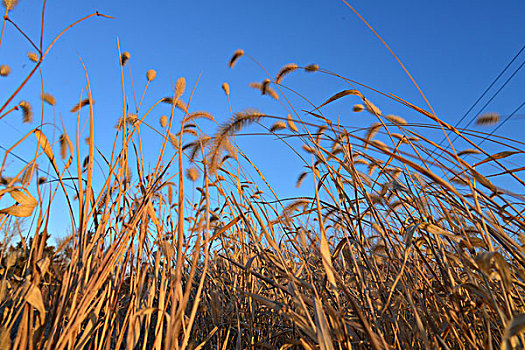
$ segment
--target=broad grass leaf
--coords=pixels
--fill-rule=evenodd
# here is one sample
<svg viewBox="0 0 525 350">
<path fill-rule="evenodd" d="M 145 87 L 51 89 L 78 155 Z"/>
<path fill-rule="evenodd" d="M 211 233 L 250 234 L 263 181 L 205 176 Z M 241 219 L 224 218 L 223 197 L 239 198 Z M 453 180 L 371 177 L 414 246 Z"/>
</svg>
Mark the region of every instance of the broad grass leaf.
<svg viewBox="0 0 525 350">
<path fill-rule="evenodd" d="M 490 156 L 487 158 L 476 164 L 476 166 L 492 161 L 506 158 L 515 154 L 522 153 L 518 151 L 503 151 Z"/>
<path fill-rule="evenodd" d="M 27 217 L 31 216 L 34 208 L 33 206 L 14 205 L 7 208 L 0 210 L 0 214 L 1 213 L 17 217 Z"/>
<path fill-rule="evenodd" d="M 26 302 L 27 302 L 37 309 L 39 314 L 40 324 L 41 326 L 44 325 L 45 319 L 45 309 L 43 301 L 42 294 L 39 288 L 32 284 L 31 284 L 25 298 Z"/>
<path fill-rule="evenodd" d="M 322 304 L 318 297 L 315 297 L 314 302 L 315 316 L 316 330 L 317 340 L 319 344 L 321 350 L 334 350 L 333 346 L 333 342 L 330 334 L 329 327 L 326 316 L 324 312 Z"/>
<path fill-rule="evenodd" d="M 23 192 L 12 188 L 7 190 L 13 199 L 21 205 L 13 205 L 4 209 L 0 210 L 0 214 L 1 213 L 17 217 L 28 217 L 32 215 L 34 209 L 37 205 L 37 202 L 30 194 L 26 189 L 23 189 Z"/>
<path fill-rule="evenodd" d="M 40 259 L 37 263 L 37 267 L 40 272 L 41 275 L 44 275 L 47 271 L 48 273 L 49 267 L 51 262 L 48 256 L 44 257 L 46 258 Z"/>
<path fill-rule="evenodd" d="M 160 228 L 160 223 L 155 213 L 155 211 L 151 202 L 152 201 L 148 201 L 147 207 L 147 211 L 148 215 L 151 219 L 157 228 Z"/>
<path fill-rule="evenodd" d="M 35 136 L 36 136 L 38 141 L 44 152 L 50 160 L 53 160 L 54 158 L 53 152 L 50 144 L 47 138 L 39 129 L 35 129 L 34 132 Z"/>
<path fill-rule="evenodd" d="M 421 225 L 421 228 L 432 234 L 441 235 L 457 240 L 460 238 L 458 237 L 452 233 L 434 224 L 430 223 L 425 223 Z"/>
<path fill-rule="evenodd" d="M 327 275 L 327 279 L 334 288 L 336 288 L 336 283 L 334 274 L 333 269 L 331 254 L 329 250 L 329 244 L 326 236 L 326 232 L 322 229 L 321 236 L 321 241 L 320 248 L 323 266 Z"/>
<path fill-rule="evenodd" d="M 492 184 L 489 180 L 482 175 L 476 171 L 472 169 L 470 169 L 470 171 L 472 175 L 480 184 L 494 192 L 497 190 L 496 186 Z"/>
<path fill-rule="evenodd" d="M 10 192 L 10 194 L 13 199 L 21 205 L 24 206 L 31 206 L 35 207 L 37 204 L 37 202 L 30 194 L 25 188 L 23 192 L 16 189 L 15 189 Z"/>
<path fill-rule="evenodd" d="M 408 227 L 406 230 L 404 239 L 405 247 L 408 248 L 412 243 L 414 233 L 416 230 L 420 225 L 421 224 L 416 224 Z"/>
</svg>

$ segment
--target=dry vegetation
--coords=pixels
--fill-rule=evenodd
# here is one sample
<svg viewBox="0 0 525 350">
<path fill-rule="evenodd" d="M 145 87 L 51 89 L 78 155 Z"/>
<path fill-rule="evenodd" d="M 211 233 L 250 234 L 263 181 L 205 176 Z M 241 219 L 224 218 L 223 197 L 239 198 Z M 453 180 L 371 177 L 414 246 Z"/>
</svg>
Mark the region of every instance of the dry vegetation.
<svg viewBox="0 0 525 350">
<path fill-rule="evenodd" d="M 486 140 L 507 148 L 490 155 L 476 145 L 486 134 L 455 129 L 423 109 L 393 95 L 382 95 L 412 110 L 429 123 L 409 123 L 399 116 L 386 115 L 370 102 L 367 95 L 381 96 L 371 89 L 312 65 L 303 67 L 290 63 L 274 76 L 251 86 L 281 101 L 286 101 L 285 81 L 295 74 L 328 74 L 350 86 L 307 112 L 273 117 L 253 110 L 236 113 L 212 135 L 206 135 L 198 125 L 200 118 L 215 120 L 208 112 L 193 112 L 184 78 L 178 80 L 171 95 L 162 97 L 153 105 L 129 112 L 123 96 L 123 117 L 116 123 L 114 147 L 110 154 L 99 153 L 93 139 L 96 133 L 89 79 L 81 101 L 73 107 L 80 129 L 86 120 L 88 152 L 81 152 L 81 132 L 54 125 L 61 135 L 56 143 L 48 140 L 41 123 L 5 153 L 2 170 L 2 203 L 12 203 L 0 211 L 0 226 L 5 237 L 0 246 L 0 347 L 20 349 L 172 349 L 362 349 L 418 348 L 471 349 L 523 348 L 525 340 L 521 333 L 525 325 L 524 198 L 495 186 L 495 179 L 503 178 L 515 188 L 525 185 L 516 171 L 505 166 L 510 159 L 521 157 L 523 143 L 492 136 Z M 250 124 L 266 125 L 266 132 L 286 144 L 299 139 L 304 148 L 297 151 L 307 168 L 297 182 L 314 195 L 291 199 L 278 197 L 257 168 L 235 143 L 233 136 Z M 16 91 L 2 102 L 0 118 L 16 118 L 22 113 L 24 122 L 32 122 L 33 112 L 29 101 L 13 102 L 49 51 L 35 45 L 34 68 Z M 48 244 L 48 226 L 57 191 L 64 194 L 72 231 L 56 248 Z M 325 105 L 349 103 L 348 113 L 371 113 L 376 120 L 367 130 L 348 129 L 323 113 Z M 425 137 L 425 131 L 436 127 L 449 132 L 470 144 L 470 151 L 456 152 Z M 39 147 L 23 169 L 6 166 L 12 151 L 36 139 Z M 149 168 L 143 158 L 145 149 L 158 149 L 157 162 Z M 124 51 L 120 60 L 123 88 L 131 55 Z M 171 113 L 154 122 L 154 112 L 160 104 L 169 104 Z M 230 62 L 230 66 L 251 58 L 239 49 Z M 157 140 L 141 139 L 143 128 L 156 129 Z M 55 109 L 56 99 L 42 90 L 43 100 Z M 49 178 L 39 177 L 38 166 L 51 168 Z M 144 90 L 156 78 L 156 71 L 149 70 Z M 0 66 L 2 79 L 9 79 L 10 67 Z M 496 118 L 492 115 L 480 118 L 480 124 L 492 123 Z M 482 161 L 469 161 L 464 157 L 477 153 Z M 94 168 L 94 159 L 103 164 L 104 174 Z M 27 221 L 34 220 L 30 231 L 21 231 Z M 5 24 L 12 23 L 7 9 Z M 229 98 L 229 84 L 222 85 Z M 259 174 L 255 181 L 248 174 Z"/>
</svg>

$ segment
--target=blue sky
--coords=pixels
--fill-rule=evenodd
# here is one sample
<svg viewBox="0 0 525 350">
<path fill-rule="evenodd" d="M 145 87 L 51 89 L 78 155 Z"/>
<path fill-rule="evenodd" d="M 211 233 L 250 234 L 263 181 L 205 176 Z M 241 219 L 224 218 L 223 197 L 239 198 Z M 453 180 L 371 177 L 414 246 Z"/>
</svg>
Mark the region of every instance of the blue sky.
<svg viewBox="0 0 525 350">
<path fill-rule="evenodd" d="M 116 19 L 93 18 L 77 26 L 61 39 L 43 63 L 44 89 L 57 97 L 56 114 L 62 116 L 70 134 L 74 133 L 76 120 L 70 109 L 78 101 L 81 90 L 86 84 L 79 57 L 84 61 L 89 72 L 95 103 L 96 143 L 104 151 L 109 152 L 115 131 L 113 127 L 121 112 L 120 72 L 116 42 L 118 36 L 122 51 L 129 51 L 132 56 L 130 61 L 138 96 L 146 83 L 145 72 L 154 68 L 158 74 L 150 86 L 144 103 L 147 107 L 159 98 L 170 94 L 172 85 L 180 75 L 186 77 L 189 92 L 202 73 L 192 104 L 192 110 L 208 110 L 220 123 L 229 117 L 228 104 L 220 85 L 224 82 L 230 83 L 232 107 L 235 112 L 253 106 L 269 114 L 286 115 L 287 111 L 278 104 L 250 89 L 247 83 L 266 79 L 265 72 L 244 56 L 233 71 L 226 64 L 238 47 L 256 59 L 273 75 L 285 64 L 294 62 L 301 66 L 313 63 L 386 92 L 392 92 L 422 107 L 426 107 L 415 88 L 392 57 L 378 40 L 343 2 L 335 0 L 279 1 L 70 1 L 48 1 L 44 42 L 48 44 L 57 33 L 72 21 L 95 11 L 110 15 Z M 349 1 L 370 23 L 399 56 L 425 93 L 440 118 L 452 124 L 459 119 L 525 43 L 523 17 L 525 1 L 457 1 Z M 287 195 L 297 194 L 294 188 L 300 164 L 291 152 L 270 138 L 251 138 L 240 141 L 278 191 Z M 0 78 L 0 97 L 3 101 L 30 70 L 32 64 L 25 55 L 32 48 L 20 38 L 12 26 L 8 26 L 0 51 L 0 64 L 10 64 L 13 72 L 9 78 Z M 307 96 L 317 105 L 347 86 L 336 79 L 298 73 L 285 78 L 285 83 Z M 525 73 L 520 71 L 486 110 L 508 114 L 524 101 Z M 21 0 L 10 17 L 34 39 L 38 39 L 41 5 L 37 1 Z M 0 131 L 4 147 L 10 146 L 35 125 L 22 125 L 18 113 L 0 120 Z M 39 97 L 40 80 L 36 75 L 15 101 L 26 98 L 34 104 L 36 121 L 40 118 Z M 350 111 L 353 99 L 330 110 L 335 120 L 340 112 L 347 125 L 367 126 L 373 119 L 356 119 Z M 404 116 L 410 122 L 420 121 L 421 117 L 370 94 L 370 99 L 386 112 Z M 503 126 L 499 133 L 522 140 L 525 120 L 518 117 Z M 169 111 L 162 107 L 152 115 L 150 122 L 157 126 L 159 116 Z M 45 106 L 44 119 L 52 122 L 52 110 Z M 523 53 L 509 71 L 512 72 L 525 58 Z M 151 136 L 151 146 L 155 154 L 159 142 Z"/>
</svg>

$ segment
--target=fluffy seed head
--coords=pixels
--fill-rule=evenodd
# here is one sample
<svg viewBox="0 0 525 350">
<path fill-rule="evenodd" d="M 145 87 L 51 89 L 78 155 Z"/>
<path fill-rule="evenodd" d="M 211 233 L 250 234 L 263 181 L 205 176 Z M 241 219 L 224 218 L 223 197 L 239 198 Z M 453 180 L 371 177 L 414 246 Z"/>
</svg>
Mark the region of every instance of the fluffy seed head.
<svg viewBox="0 0 525 350">
<path fill-rule="evenodd" d="M 367 111 L 374 115 L 381 115 L 381 110 L 376 106 L 374 104 L 367 100 L 364 100 L 365 104 L 365 107 Z"/>
<path fill-rule="evenodd" d="M 320 66 L 316 64 L 312 64 L 305 67 L 305 69 L 306 72 L 314 72 L 318 71 L 319 67 Z"/>
<path fill-rule="evenodd" d="M 199 173 L 198 169 L 194 167 L 190 167 L 192 168 L 188 168 L 186 172 L 186 175 L 188 179 L 194 182 L 198 179 L 200 174 Z"/>
<path fill-rule="evenodd" d="M 225 83 L 222 84 L 222 88 L 227 96 L 231 95 L 230 94 L 230 88 L 229 84 L 225 82 Z"/>
<path fill-rule="evenodd" d="M 266 79 L 262 82 L 264 83 L 253 82 L 249 84 L 249 86 L 255 89 L 260 90 L 262 95 L 268 95 L 277 100 L 279 99 L 279 97 L 275 90 L 273 89 L 269 86 L 270 82 L 270 79 Z"/>
<path fill-rule="evenodd" d="M 9 10 L 13 10 L 17 5 L 19 1 L 20 0 L 3 0 L 2 3 L 5 8 Z"/>
<path fill-rule="evenodd" d="M 27 55 L 30 60 L 36 63 L 37 61 L 38 63 L 39 58 L 37 54 L 33 52 L 28 52 Z"/>
<path fill-rule="evenodd" d="M 48 93 L 43 93 L 41 97 L 42 97 L 42 100 L 52 106 L 54 106 L 56 103 L 56 98 L 52 95 Z"/>
<path fill-rule="evenodd" d="M 63 134 L 64 135 L 61 135 L 59 140 L 60 146 L 60 150 L 61 158 L 64 160 L 67 156 L 67 135 Z"/>
<path fill-rule="evenodd" d="M 179 98 L 184 93 L 186 86 L 186 81 L 184 77 L 180 77 L 177 81 L 175 87 L 175 93 L 177 98 Z"/>
<path fill-rule="evenodd" d="M 126 118 L 122 117 L 120 117 L 115 127 L 120 130 L 125 126 L 123 125 L 133 125 L 138 121 L 138 117 L 136 114 L 128 113 L 127 117 Z"/>
<path fill-rule="evenodd" d="M 356 112 L 360 112 L 364 110 L 366 108 L 361 104 L 355 104 L 353 107 L 353 111 Z"/>
<path fill-rule="evenodd" d="M 125 66 L 125 65 L 130 58 L 131 57 L 130 53 L 126 51 L 126 52 L 123 53 L 121 57 L 121 65 L 124 66 Z"/>
<path fill-rule="evenodd" d="M 407 124 L 406 120 L 401 117 L 394 115 L 389 115 L 385 116 L 386 119 L 395 124 L 404 125 L 405 125 Z"/>
<path fill-rule="evenodd" d="M 157 74 L 155 70 L 151 69 L 146 72 L 146 77 L 148 81 L 151 81 L 155 79 L 156 78 L 156 74 Z"/>
<path fill-rule="evenodd" d="M 474 154 L 481 154 L 481 151 L 480 151 L 476 149 L 466 149 L 457 153 L 458 157 L 459 156 Z"/>
<path fill-rule="evenodd" d="M 302 184 L 307 174 L 307 172 L 304 172 L 300 174 L 296 183 L 296 187 L 299 188 Z"/>
<path fill-rule="evenodd" d="M 286 129 L 286 123 L 282 121 L 278 121 L 270 128 L 270 132 L 274 132 L 278 130 Z"/>
<path fill-rule="evenodd" d="M 4 76 L 4 77 L 9 75 L 11 71 L 11 70 L 10 66 L 6 65 L 0 65 L 0 76 Z"/>
<path fill-rule="evenodd" d="M 277 84 L 280 84 L 285 75 L 286 75 L 294 71 L 298 68 L 297 64 L 293 63 L 292 63 L 285 65 L 279 72 L 275 80 Z"/>
<path fill-rule="evenodd" d="M 72 112 L 73 113 L 78 111 L 83 107 L 89 104 L 89 99 L 87 98 L 81 101 L 72 108 L 70 112 Z M 92 100 L 92 103 L 94 103 L 94 100 Z"/>
<path fill-rule="evenodd" d="M 237 60 L 244 55 L 244 51 L 241 49 L 239 49 L 235 51 L 234 54 L 230 60 L 229 65 L 230 68 L 233 68 Z"/>
<path fill-rule="evenodd" d="M 298 129 L 292 118 L 291 114 L 288 114 L 287 118 L 287 122 L 289 129 L 295 132 L 298 132 Z"/>
<path fill-rule="evenodd" d="M 366 149 L 368 146 L 368 144 L 372 138 L 376 135 L 381 128 L 382 126 L 382 124 L 378 122 L 371 124 L 371 126 L 369 128 L 365 138 L 366 140 L 364 147 Z"/>
<path fill-rule="evenodd" d="M 181 110 L 186 113 L 188 112 L 187 106 L 185 102 L 179 99 L 177 99 L 175 103 L 175 106 Z"/>
<path fill-rule="evenodd" d="M 497 113 L 485 113 L 479 116 L 478 117 L 476 123 L 478 125 L 492 125 L 498 123 L 500 119 L 500 115 Z"/>
<path fill-rule="evenodd" d="M 166 115 L 162 115 L 160 118 L 160 124 L 162 128 L 166 127 L 168 120 L 167 116 Z"/>
<path fill-rule="evenodd" d="M 171 133 L 169 135 L 169 140 L 172 146 L 176 149 L 180 148 L 179 147 L 178 144 L 178 141 L 175 135 Z"/>
<path fill-rule="evenodd" d="M 28 101 L 22 100 L 19 105 L 22 110 L 23 114 L 23 122 L 26 123 L 31 123 L 33 119 L 33 116 L 32 107 Z"/>
</svg>

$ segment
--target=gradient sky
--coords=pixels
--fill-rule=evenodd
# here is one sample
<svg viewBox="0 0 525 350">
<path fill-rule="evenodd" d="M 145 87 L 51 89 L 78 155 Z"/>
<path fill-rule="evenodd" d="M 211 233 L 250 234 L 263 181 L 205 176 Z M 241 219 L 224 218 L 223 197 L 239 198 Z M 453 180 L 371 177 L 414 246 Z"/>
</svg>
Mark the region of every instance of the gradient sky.
<svg viewBox="0 0 525 350">
<path fill-rule="evenodd" d="M 159 98 L 171 94 L 171 86 L 181 75 L 187 79 L 189 93 L 202 73 L 190 110 L 208 110 L 220 123 L 229 117 L 228 104 L 220 85 L 224 82 L 230 83 L 233 112 L 255 107 L 268 114 L 284 115 L 288 113 L 282 106 L 248 87 L 249 82 L 262 80 L 267 77 L 261 68 L 244 56 L 232 71 L 226 63 L 238 47 L 259 61 L 272 76 L 284 65 L 291 62 L 304 66 L 312 63 L 385 92 L 391 92 L 424 108 L 424 102 L 401 68 L 373 34 L 344 3 L 338 0 L 242 1 L 72 1 L 48 1 L 44 41 L 47 45 L 57 33 L 76 19 L 96 11 L 116 17 L 114 19 L 92 18 L 71 30 L 57 43 L 43 63 L 44 89 L 57 97 L 56 113 L 63 118 L 70 135 L 75 133 L 76 117 L 68 111 L 77 101 L 86 83 L 79 57 L 83 60 L 89 73 L 95 104 L 96 143 L 104 151 L 109 153 L 115 131 L 113 127 L 121 113 L 120 67 L 118 63 L 117 36 L 122 50 L 131 52 L 131 65 L 138 99 L 146 82 L 145 73 L 149 68 L 158 71 L 157 79 L 151 83 L 143 105 L 148 107 Z M 523 21 L 525 2 L 521 0 L 504 1 L 390 1 L 359 0 L 350 2 L 394 50 L 421 87 L 440 118 L 454 125 L 525 43 L 525 28 Z M 296 195 L 295 184 L 301 165 L 292 153 L 270 137 L 239 138 L 239 141 L 277 190 L 285 195 Z M 0 78 L 0 96 L 4 101 L 33 66 L 25 54 L 32 49 L 9 24 L 0 51 L 0 64 L 9 64 L 14 72 L 7 78 Z M 305 95 L 315 104 L 319 104 L 335 93 L 349 87 L 336 79 L 296 72 L 283 82 Z M 484 112 L 493 111 L 506 116 L 524 101 L 525 69 L 519 72 Z M 38 1 L 21 0 L 10 16 L 33 40 L 38 41 L 41 5 Z M 8 147 L 36 125 L 22 125 L 19 113 L 0 120 L 1 146 Z M 353 99 L 331 110 L 334 121 L 340 116 L 348 125 L 365 126 L 373 122 L 371 118 L 356 118 L 350 111 Z M 36 121 L 41 114 L 39 105 L 40 79 L 36 75 L 15 101 L 26 99 L 34 103 Z M 504 125 L 497 133 L 523 140 L 525 110 Z M 404 116 L 410 122 L 423 121 L 422 117 L 369 94 L 371 100 L 385 112 Z M 525 58 L 524 52 L 491 92 L 489 97 Z M 167 105 L 155 112 L 149 121 L 158 126 L 158 116 L 169 112 Z M 156 154 L 159 141 L 145 132 L 150 139 L 152 152 Z M 45 106 L 44 121 L 53 121 L 52 109 Z M 468 117 L 473 118 L 487 97 Z M 209 130 L 215 127 L 208 122 Z"/>
</svg>

